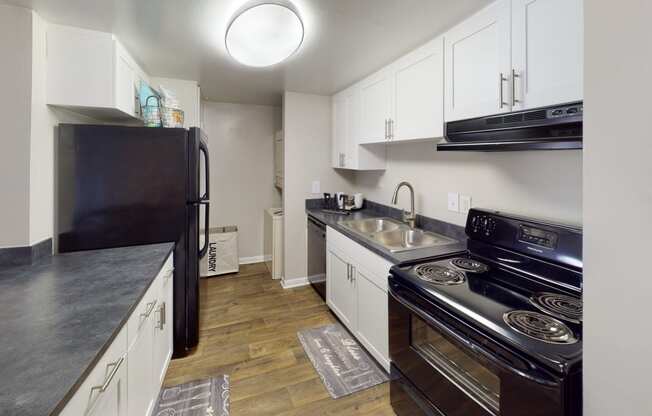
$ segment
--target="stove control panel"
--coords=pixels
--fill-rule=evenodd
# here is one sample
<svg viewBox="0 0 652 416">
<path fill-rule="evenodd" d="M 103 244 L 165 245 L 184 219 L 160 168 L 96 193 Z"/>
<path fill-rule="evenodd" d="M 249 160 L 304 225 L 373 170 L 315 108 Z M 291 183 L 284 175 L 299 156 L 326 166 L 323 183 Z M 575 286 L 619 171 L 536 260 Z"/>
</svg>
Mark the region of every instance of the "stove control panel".
<svg viewBox="0 0 652 416">
<path fill-rule="evenodd" d="M 521 253 L 551 260 L 578 268 L 582 268 L 582 233 L 581 228 L 568 225 L 558 224 L 543 220 L 534 219 L 503 212 L 472 208 L 469 212 L 466 225 L 466 232 L 471 244 L 476 241 Z"/>
<path fill-rule="evenodd" d="M 520 225 L 519 230 L 519 241 L 528 244 L 532 244 L 551 249 L 555 249 L 557 246 L 558 234 L 544 229 L 526 225 Z"/>
<path fill-rule="evenodd" d="M 489 238 L 494 232 L 496 228 L 496 220 L 490 216 L 486 215 L 475 215 L 470 218 L 471 229 L 474 234 L 481 234 Z"/>
</svg>

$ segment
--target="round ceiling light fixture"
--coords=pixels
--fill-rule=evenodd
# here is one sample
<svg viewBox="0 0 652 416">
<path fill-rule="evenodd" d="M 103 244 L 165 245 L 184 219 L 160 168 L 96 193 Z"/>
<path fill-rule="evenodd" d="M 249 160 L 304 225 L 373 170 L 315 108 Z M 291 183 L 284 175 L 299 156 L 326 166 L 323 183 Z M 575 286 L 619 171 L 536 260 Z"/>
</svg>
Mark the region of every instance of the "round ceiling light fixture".
<svg viewBox="0 0 652 416">
<path fill-rule="evenodd" d="M 249 3 L 235 13 L 226 30 L 225 41 L 227 51 L 235 60 L 245 65 L 255 67 L 265 67 L 280 63 L 294 54 L 302 44 L 304 36 L 304 30 L 303 23 L 295 7 L 287 1 L 273 1 L 268 0 Z"/>
</svg>

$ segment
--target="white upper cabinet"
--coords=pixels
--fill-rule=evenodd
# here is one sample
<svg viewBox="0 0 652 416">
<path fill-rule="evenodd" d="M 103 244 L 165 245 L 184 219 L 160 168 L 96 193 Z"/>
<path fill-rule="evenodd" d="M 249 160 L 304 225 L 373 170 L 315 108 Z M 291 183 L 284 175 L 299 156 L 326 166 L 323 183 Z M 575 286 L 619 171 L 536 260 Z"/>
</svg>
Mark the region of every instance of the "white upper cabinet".
<svg viewBox="0 0 652 416">
<path fill-rule="evenodd" d="M 498 0 L 452 29 L 445 36 L 445 121 L 469 118 L 508 111 L 510 110 L 509 97 L 510 53 L 510 0 Z"/>
<path fill-rule="evenodd" d="M 392 74 L 389 70 L 384 70 L 364 81 L 360 85 L 361 112 L 360 127 L 358 142 L 362 144 L 383 142 L 389 139 L 389 123 L 393 116 L 393 83 Z"/>
<path fill-rule="evenodd" d="M 332 167 L 337 168 L 345 168 L 345 158 L 347 135 L 347 101 L 344 93 L 339 93 L 332 97 Z"/>
<path fill-rule="evenodd" d="M 437 38 L 396 62 L 394 66 L 394 114 L 390 122 L 390 141 L 398 141 L 443 137 L 443 38 Z"/>
<path fill-rule="evenodd" d="M 583 0 L 499 0 L 449 31 L 445 36 L 445 120 L 449 121 L 565 103 L 583 99 Z"/>
<path fill-rule="evenodd" d="M 49 25 L 47 32 L 47 104 L 65 107 L 95 118 L 113 120 L 137 118 L 140 110 L 136 102 L 136 92 L 141 80 L 148 81 L 148 77 L 117 39 L 110 33 L 101 32 L 59 25 Z"/>
<path fill-rule="evenodd" d="M 514 89 L 513 104 L 514 110 L 526 109 L 574 101 L 583 100 L 583 0 L 512 0 L 512 64 L 514 72 L 510 75 L 517 75 L 512 80 Z"/>
<path fill-rule="evenodd" d="M 332 96 L 332 167 L 341 169 L 360 170 L 380 170 L 385 168 L 385 147 L 376 145 L 368 146 L 359 146 L 359 141 L 361 125 L 361 110 L 362 90 L 357 85 Z"/>
</svg>

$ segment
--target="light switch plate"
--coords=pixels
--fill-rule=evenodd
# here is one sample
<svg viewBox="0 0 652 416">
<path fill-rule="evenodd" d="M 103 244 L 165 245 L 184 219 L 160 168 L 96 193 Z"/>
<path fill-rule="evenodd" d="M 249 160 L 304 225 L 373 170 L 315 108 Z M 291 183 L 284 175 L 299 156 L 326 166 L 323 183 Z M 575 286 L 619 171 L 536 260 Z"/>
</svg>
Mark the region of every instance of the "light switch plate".
<svg viewBox="0 0 652 416">
<path fill-rule="evenodd" d="M 448 210 L 454 212 L 459 212 L 459 194 L 457 193 L 448 193 Z"/>
<path fill-rule="evenodd" d="M 312 181 L 311 192 L 313 194 L 319 194 L 321 193 L 320 188 L 320 181 L 316 180 L 317 181 Z"/>
<path fill-rule="evenodd" d="M 471 208 L 472 201 L 471 196 L 467 195 L 460 195 L 459 200 L 459 212 L 464 214 L 468 213 Z"/>
</svg>

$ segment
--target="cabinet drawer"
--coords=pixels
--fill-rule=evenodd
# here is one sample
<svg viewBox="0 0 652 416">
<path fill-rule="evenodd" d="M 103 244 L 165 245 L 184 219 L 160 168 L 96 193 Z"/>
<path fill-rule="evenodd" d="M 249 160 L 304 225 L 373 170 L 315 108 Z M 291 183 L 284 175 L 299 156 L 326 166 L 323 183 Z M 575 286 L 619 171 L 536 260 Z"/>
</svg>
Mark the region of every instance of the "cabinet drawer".
<svg viewBox="0 0 652 416">
<path fill-rule="evenodd" d="M 140 335 L 141 331 L 152 330 L 145 325 L 149 316 L 155 313 L 156 305 L 161 289 L 162 280 L 159 275 L 154 281 L 135 309 L 129 319 L 127 324 L 128 342 L 128 348 L 131 349 L 131 347 Z"/>
<path fill-rule="evenodd" d="M 330 227 L 327 227 L 327 243 L 345 254 L 352 260 L 354 264 L 358 265 L 368 271 L 368 279 L 382 290 L 387 291 L 387 278 L 389 274 L 389 270 L 393 264 L 387 260 L 374 253 L 343 234 Z"/>
<path fill-rule="evenodd" d="M 171 253 L 166 261 L 163 266 L 156 280 L 160 280 L 160 286 L 165 288 L 172 284 L 173 276 L 174 272 L 173 259 L 173 253 Z"/>
<path fill-rule="evenodd" d="M 126 358 L 127 346 L 127 328 L 123 327 L 106 351 L 91 371 L 60 414 L 62 416 L 81 416 L 89 414 L 94 406 L 105 392 L 101 388 L 103 385 L 107 391 L 110 385 L 118 382 L 116 375 L 120 371 L 127 366 Z"/>
<path fill-rule="evenodd" d="M 173 253 L 171 253 L 165 262 L 160 271 L 137 306 L 134 310 L 127 323 L 128 333 L 128 345 L 130 349 L 143 328 L 143 324 L 147 319 L 147 317 L 155 313 L 157 304 L 160 300 L 160 295 L 163 288 L 172 284 L 174 267 L 173 262 Z"/>
</svg>

